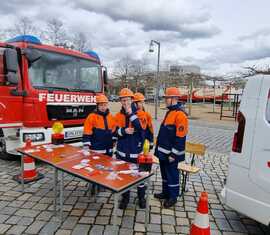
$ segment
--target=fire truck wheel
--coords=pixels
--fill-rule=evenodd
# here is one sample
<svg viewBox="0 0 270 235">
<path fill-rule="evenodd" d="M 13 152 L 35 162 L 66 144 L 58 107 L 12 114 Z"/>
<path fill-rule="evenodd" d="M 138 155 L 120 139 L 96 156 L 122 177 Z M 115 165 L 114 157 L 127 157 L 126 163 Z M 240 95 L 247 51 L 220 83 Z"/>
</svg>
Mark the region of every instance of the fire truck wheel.
<svg viewBox="0 0 270 235">
<path fill-rule="evenodd" d="M 12 155 L 7 153 L 6 150 L 6 143 L 4 137 L 3 131 L 0 128 L 0 159 L 7 160 L 17 160 L 17 158 Z"/>
</svg>

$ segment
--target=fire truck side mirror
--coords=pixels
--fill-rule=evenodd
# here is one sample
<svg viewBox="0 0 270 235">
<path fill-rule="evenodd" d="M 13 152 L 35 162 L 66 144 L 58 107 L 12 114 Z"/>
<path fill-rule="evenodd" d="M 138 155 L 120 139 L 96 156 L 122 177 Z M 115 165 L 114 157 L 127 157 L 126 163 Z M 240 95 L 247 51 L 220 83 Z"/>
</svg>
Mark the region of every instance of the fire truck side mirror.
<svg viewBox="0 0 270 235">
<path fill-rule="evenodd" d="M 107 92 L 108 88 L 107 90 L 108 80 L 107 68 L 103 66 L 102 68 L 102 72 L 104 84 L 104 91 Z"/>
<path fill-rule="evenodd" d="M 41 53 L 36 50 L 26 48 L 25 50 L 24 48 L 24 53 L 29 63 L 29 65 L 30 65 L 41 58 L 42 54 L 41 56 Z"/>
<path fill-rule="evenodd" d="M 18 84 L 18 77 L 17 73 L 18 69 L 18 57 L 16 49 L 10 48 L 6 48 L 4 52 L 4 65 L 6 77 L 8 82 L 12 84 Z"/>
</svg>

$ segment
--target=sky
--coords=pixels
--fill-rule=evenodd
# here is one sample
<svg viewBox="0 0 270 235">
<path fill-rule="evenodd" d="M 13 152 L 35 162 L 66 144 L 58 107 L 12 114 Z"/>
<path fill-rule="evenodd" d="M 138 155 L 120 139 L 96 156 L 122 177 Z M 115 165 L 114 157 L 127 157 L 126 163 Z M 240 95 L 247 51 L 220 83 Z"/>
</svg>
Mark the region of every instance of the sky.
<svg viewBox="0 0 270 235">
<path fill-rule="evenodd" d="M 136 59 L 147 58 L 151 64 L 155 65 L 157 58 L 157 50 L 153 53 L 149 53 L 149 44 L 152 39 L 159 41 L 161 45 L 161 64 L 168 62 L 181 65 L 199 65 L 203 73 L 210 75 L 225 75 L 232 74 L 246 66 L 267 66 L 270 62 L 270 17 L 269 13 L 270 5 L 270 0 L 240 0 L 236 1 L 230 0 L 132 0 L 78 0 L 74 1 L 66 0 L 10 0 L 1 2 L 0 15 L 0 29 L 11 27 L 21 17 L 27 16 L 34 20 L 36 24 L 42 25 L 45 21 L 54 18 L 62 20 L 68 28 L 75 32 L 83 32 L 88 35 L 93 49 L 99 54 L 104 65 L 112 69 L 116 61 L 126 56 Z"/>
</svg>

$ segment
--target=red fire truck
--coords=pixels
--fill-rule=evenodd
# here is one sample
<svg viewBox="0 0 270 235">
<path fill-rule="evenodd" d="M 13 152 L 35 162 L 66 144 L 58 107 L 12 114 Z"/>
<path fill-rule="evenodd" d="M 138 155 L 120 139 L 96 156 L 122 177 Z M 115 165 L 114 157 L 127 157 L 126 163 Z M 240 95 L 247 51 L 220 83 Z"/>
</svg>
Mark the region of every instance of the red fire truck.
<svg viewBox="0 0 270 235">
<path fill-rule="evenodd" d="M 36 37 L 29 35 L 21 35 L 0 44 L 0 157 L 3 159 L 10 159 L 16 153 L 15 149 L 23 145 L 26 139 L 30 138 L 32 142 L 38 144 L 50 142 L 51 136 L 52 126 L 55 121 L 61 121 L 65 127 L 65 142 L 80 142 L 82 135 L 83 123 L 88 114 L 94 110 L 96 105 L 95 98 L 97 94 L 103 92 L 107 79 L 107 71 L 101 64 L 98 55 L 93 51 L 89 51 L 84 53 L 56 46 L 45 45 Z"/>
</svg>

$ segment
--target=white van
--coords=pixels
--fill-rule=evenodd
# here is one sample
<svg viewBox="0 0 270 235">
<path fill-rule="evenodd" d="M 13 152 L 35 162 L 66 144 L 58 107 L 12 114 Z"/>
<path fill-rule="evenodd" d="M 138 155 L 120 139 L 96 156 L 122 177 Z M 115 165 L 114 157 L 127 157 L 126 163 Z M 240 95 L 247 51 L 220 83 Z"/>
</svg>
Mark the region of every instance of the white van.
<svg viewBox="0 0 270 235">
<path fill-rule="evenodd" d="M 226 205 L 247 216 L 265 225 L 270 225 L 270 75 L 257 75 L 250 78 L 247 83 L 241 101 L 238 117 L 238 126 L 237 131 L 234 136 L 232 147 L 232 151 L 229 158 L 229 164 L 228 175 L 226 180 L 226 184 L 221 193 L 222 199 Z"/>
</svg>

